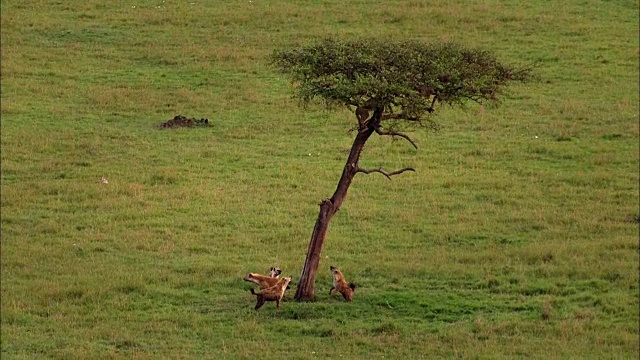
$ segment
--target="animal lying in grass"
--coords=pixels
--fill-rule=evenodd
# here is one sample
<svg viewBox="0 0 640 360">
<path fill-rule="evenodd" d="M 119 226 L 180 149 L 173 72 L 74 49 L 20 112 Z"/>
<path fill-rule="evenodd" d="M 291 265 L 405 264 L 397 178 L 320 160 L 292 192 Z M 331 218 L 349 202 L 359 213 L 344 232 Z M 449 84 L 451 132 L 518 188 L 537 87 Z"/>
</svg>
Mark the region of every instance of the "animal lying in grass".
<svg viewBox="0 0 640 360">
<path fill-rule="evenodd" d="M 333 274 L 333 285 L 330 291 L 330 296 L 332 296 L 335 289 L 342 294 L 345 300 L 351 302 L 354 291 L 357 285 L 353 283 L 347 283 L 343 275 L 339 269 L 333 266 L 330 266 L 330 269 Z"/>
<path fill-rule="evenodd" d="M 292 279 L 292 276 L 280 278 L 275 285 L 261 290 L 260 292 L 256 293 L 253 288 L 250 290 L 252 294 L 257 296 L 257 302 L 255 308 L 256 311 L 265 304 L 266 301 L 275 301 L 276 303 L 277 310 L 281 309 L 280 308 L 280 302 L 284 295 L 284 293 Z"/>
<path fill-rule="evenodd" d="M 281 269 L 277 267 L 272 267 L 269 272 L 269 276 L 256 273 L 249 273 L 244 277 L 244 281 L 252 282 L 259 286 L 261 290 L 262 289 L 268 288 L 273 286 L 277 283 L 279 279 L 279 275 L 281 274 Z"/>
</svg>

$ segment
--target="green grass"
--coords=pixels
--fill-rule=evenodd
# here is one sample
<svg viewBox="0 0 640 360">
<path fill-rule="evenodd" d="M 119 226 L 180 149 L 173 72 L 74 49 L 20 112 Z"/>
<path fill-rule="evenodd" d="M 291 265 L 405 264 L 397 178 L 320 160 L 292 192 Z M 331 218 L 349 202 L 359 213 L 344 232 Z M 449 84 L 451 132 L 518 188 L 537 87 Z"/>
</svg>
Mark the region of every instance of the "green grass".
<svg viewBox="0 0 640 360">
<path fill-rule="evenodd" d="M 419 1 L 366 2 L 172 1 L 1 1 L 2 279 L 2 359 L 65 358 L 410 358 L 638 358 L 638 216 L 638 1 L 509 2 Z M 501 59 L 518 64 L 539 63 L 536 82 L 513 87 L 499 107 L 444 108 L 438 116 L 439 132 L 410 132 L 420 147 L 416 152 L 407 142 L 372 137 L 363 155 L 362 166 L 395 169 L 410 165 L 418 171 L 387 179 L 378 174 L 358 175 L 342 208 L 330 226 L 317 281 L 317 301 L 310 303 L 285 302 L 279 314 L 271 302 L 257 313 L 244 274 L 277 265 L 296 279 L 300 274 L 320 200 L 332 194 L 352 140 L 355 117 L 350 112 L 296 107 L 287 80 L 267 66 L 266 58 L 276 47 L 306 44 L 328 34 L 344 38 L 363 36 L 456 41 L 494 51 Z M 352 304 L 328 296 L 331 283 L 329 265 L 340 266 L 348 279 L 359 284 Z M 211 128 L 160 130 L 158 125 L 178 114 L 212 120 Z"/>
</svg>

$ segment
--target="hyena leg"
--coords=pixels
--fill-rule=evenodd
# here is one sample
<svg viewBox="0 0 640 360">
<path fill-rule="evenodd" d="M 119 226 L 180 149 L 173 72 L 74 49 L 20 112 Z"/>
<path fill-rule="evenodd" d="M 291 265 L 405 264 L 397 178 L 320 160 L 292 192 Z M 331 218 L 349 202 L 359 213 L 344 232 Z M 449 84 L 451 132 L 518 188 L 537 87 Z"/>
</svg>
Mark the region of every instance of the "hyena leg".
<svg viewBox="0 0 640 360">
<path fill-rule="evenodd" d="M 276 299 L 275 302 L 276 300 L 276 305 L 278 312 L 280 309 L 280 299 Z"/>
<path fill-rule="evenodd" d="M 332 296 L 332 294 L 335 289 L 335 287 L 331 287 L 330 292 L 330 296 Z"/>
<path fill-rule="evenodd" d="M 256 303 L 255 309 L 256 311 L 265 304 L 265 300 L 264 297 L 260 296 L 258 296 L 257 301 L 257 305 Z"/>
</svg>

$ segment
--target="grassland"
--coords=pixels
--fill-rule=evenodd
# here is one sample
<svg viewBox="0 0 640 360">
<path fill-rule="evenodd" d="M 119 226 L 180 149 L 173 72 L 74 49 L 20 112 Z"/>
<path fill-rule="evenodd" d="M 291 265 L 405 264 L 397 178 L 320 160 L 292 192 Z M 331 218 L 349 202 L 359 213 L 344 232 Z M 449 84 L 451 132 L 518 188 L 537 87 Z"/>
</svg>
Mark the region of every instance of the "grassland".
<svg viewBox="0 0 640 360">
<path fill-rule="evenodd" d="M 349 358 L 638 358 L 639 335 L 638 184 L 638 1 L 532 1 L 517 6 L 511 1 L 488 0 L 471 4 L 464 1 L 224 1 L 1 1 L 1 162 L 1 296 L 1 355 L 3 359 L 69 358 Z M 285 302 L 279 314 L 270 303 L 257 314 L 243 274 L 280 265 L 286 274 L 299 275 L 320 200 L 332 194 L 352 139 L 353 113 L 316 108 L 300 109 L 290 97 L 290 84 L 268 66 L 265 59 L 275 48 L 309 43 L 322 36 L 410 38 L 432 41 L 452 40 L 495 51 L 500 58 L 518 65 L 539 62 L 537 82 L 516 86 L 497 108 L 442 109 L 437 118 L 441 131 L 410 133 L 420 147 L 417 151 L 401 141 L 373 138 L 363 155 L 362 166 L 415 167 L 418 171 L 388 180 L 377 174 L 357 176 L 345 203 L 330 227 L 317 284 L 317 302 Z M 349 279 L 360 285 L 351 304 L 329 297 L 330 265 L 340 266 Z M 211 128 L 160 130 L 156 125 L 179 114 L 212 120 Z"/>
</svg>

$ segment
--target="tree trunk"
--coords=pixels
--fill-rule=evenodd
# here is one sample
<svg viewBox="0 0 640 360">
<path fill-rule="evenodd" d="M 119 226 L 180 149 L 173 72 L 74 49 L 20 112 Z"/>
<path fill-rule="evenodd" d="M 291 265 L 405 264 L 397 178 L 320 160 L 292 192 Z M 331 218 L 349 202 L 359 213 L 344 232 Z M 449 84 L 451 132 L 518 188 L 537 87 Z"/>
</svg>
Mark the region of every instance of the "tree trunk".
<svg viewBox="0 0 640 360">
<path fill-rule="evenodd" d="M 329 223 L 333 216 L 339 209 L 347 194 L 348 189 L 358 169 L 358 161 L 365 144 L 374 131 L 373 120 L 379 121 L 382 112 L 376 111 L 370 120 L 368 125 L 360 129 L 354 141 L 340 179 L 337 186 L 336 190 L 331 198 L 323 200 L 320 205 L 320 211 L 311 238 L 305 262 L 297 288 L 295 296 L 295 300 L 313 300 L 315 296 L 315 281 L 322 249 Z"/>
</svg>

